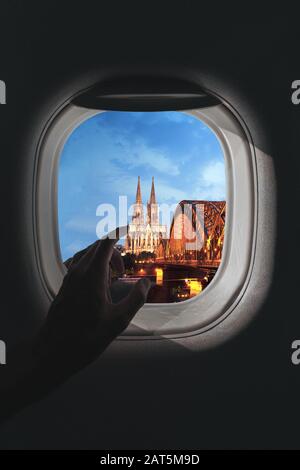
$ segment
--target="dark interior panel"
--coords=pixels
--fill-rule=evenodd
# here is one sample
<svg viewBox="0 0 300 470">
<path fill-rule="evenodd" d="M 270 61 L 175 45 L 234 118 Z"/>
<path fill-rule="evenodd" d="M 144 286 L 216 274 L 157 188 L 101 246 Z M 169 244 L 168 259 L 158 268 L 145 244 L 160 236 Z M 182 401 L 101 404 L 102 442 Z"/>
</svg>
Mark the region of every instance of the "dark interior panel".
<svg viewBox="0 0 300 470">
<path fill-rule="evenodd" d="M 108 350 L 98 361 L 41 402 L 25 410 L 4 426 L 0 433 L 0 448 L 108 449 L 145 448 L 150 449 L 288 447 L 299 446 L 298 437 L 300 371 L 290 362 L 291 344 L 300 334 L 300 321 L 298 303 L 299 254 L 297 237 L 299 196 L 299 109 L 291 103 L 291 82 L 299 77 L 300 69 L 297 53 L 296 31 L 292 18 L 274 13 L 230 18 L 232 22 L 203 20 L 203 11 L 197 1 L 185 6 L 171 3 L 157 7 L 141 4 L 86 2 L 80 6 L 66 2 L 1 2 L 4 13 L 0 35 L 4 48 L 1 53 L 0 76 L 7 84 L 7 105 L 0 107 L 2 223 L 1 238 L 2 251 L 0 336 L 10 344 L 31 336 L 41 323 L 41 305 L 46 304 L 35 262 L 32 228 L 32 175 L 35 150 L 44 127 L 54 111 L 73 96 L 97 83 L 131 77 L 139 84 L 142 77 L 158 80 L 186 80 L 198 87 L 212 91 L 226 100 L 240 113 L 250 130 L 255 145 L 273 157 L 278 189 L 275 269 L 269 294 L 260 312 L 248 327 L 232 340 L 215 349 L 194 353 L 170 342 L 164 355 L 149 347 L 146 355 L 139 356 L 139 345 L 134 353 L 112 360 Z"/>
</svg>

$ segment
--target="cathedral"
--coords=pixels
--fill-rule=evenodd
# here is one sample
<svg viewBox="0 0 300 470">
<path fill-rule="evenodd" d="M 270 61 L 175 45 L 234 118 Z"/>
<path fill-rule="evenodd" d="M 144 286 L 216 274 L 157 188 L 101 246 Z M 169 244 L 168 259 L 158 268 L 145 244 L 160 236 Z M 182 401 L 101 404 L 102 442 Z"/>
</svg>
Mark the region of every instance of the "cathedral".
<svg viewBox="0 0 300 470">
<path fill-rule="evenodd" d="M 125 250 L 128 253 L 132 253 L 137 255 L 143 252 L 150 252 L 157 255 L 161 244 L 161 240 L 165 239 L 167 235 L 167 226 L 159 224 L 159 206 L 156 201 L 154 181 L 154 177 L 152 177 L 152 183 L 150 197 L 146 207 L 146 214 L 144 214 L 144 208 L 142 200 L 140 177 L 138 177 L 138 182 L 137 187 L 135 204 L 133 206 L 133 211 L 132 220 L 129 226 L 128 234 L 126 239 Z"/>
</svg>

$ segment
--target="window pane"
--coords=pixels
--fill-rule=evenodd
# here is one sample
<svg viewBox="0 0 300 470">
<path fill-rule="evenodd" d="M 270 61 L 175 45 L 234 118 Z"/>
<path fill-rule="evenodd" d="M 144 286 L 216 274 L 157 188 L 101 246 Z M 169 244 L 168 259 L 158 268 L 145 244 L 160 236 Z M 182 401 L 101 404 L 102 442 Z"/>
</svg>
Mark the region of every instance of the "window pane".
<svg viewBox="0 0 300 470">
<path fill-rule="evenodd" d="M 59 166 L 58 191 L 58 211 L 60 244 L 63 261 L 69 258 L 74 254 L 117 227 L 129 223 L 128 236 L 116 244 L 125 265 L 125 274 L 121 277 L 113 273 L 114 282 L 131 284 L 141 277 L 147 276 L 155 283 L 149 294 L 148 302 L 180 302 L 200 294 L 213 278 L 221 262 L 224 237 L 226 203 L 225 198 L 225 167 L 223 151 L 218 140 L 209 127 L 191 114 L 179 112 L 102 112 L 82 123 L 69 137 L 62 151 Z"/>
</svg>

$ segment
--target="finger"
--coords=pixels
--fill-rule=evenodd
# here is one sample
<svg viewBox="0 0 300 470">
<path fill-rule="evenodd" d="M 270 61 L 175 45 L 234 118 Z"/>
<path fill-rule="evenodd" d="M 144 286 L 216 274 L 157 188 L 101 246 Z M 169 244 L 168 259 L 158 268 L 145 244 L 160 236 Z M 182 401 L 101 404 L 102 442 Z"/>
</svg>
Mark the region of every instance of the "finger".
<svg viewBox="0 0 300 470">
<path fill-rule="evenodd" d="M 90 261 L 99 245 L 102 241 L 98 240 L 86 248 L 75 254 L 70 260 L 67 267 L 68 271 L 64 277 L 62 285 L 56 299 L 58 301 L 72 282 L 78 285 L 83 282 L 83 278 L 86 274 Z M 104 298 L 109 300 L 110 294 Z"/>
<path fill-rule="evenodd" d="M 151 282 L 148 278 L 143 278 L 138 281 L 134 286 L 126 297 L 122 301 L 115 305 L 115 313 L 118 318 L 125 329 L 138 311 L 144 304 L 147 299 L 148 293 L 151 287 Z"/>
<path fill-rule="evenodd" d="M 103 281 L 107 282 L 109 263 L 112 257 L 115 245 L 120 238 L 127 234 L 127 226 L 119 228 L 109 233 L 107 237 L 101 240 L 94 252 L 90 260 L 89 267 L 89 272 L 99 280 L 97 281 Z"/>
<path fill-rule="evenodd" d="M 96 240 L 96 241 L 84 249 L 74 254 L 75 255 L 64 262 L 65 266 L 69 269 L 72 265 L 72 268 L 77 263 L 84 257 L 82 261 L 81 266 L 87 265 L 91 259 L 93 254 L 97 247 L 97 245 L 101 243 L 101 240 Z M 113 252 L 111 260 L 111 266 L 113 270 L 120 274 L 124 274 L 124 265 L 121 254 L 116 248 Z"/>
<path fill-rule="evenodd" d="M 95 248 L 95 244 L 96 244 L 100 241 L 98 240 L 97 240 L 91 244 L 87 247 L 77 252 L 70 258 L 65 261 L 64 260 L 64 264 L 68 269 L 79 261 L 83 256 L 87 254 L 87 252 L 91 250 L 91 248 Z"/>
<path fill-rule="evenodd" d="M 110 263 L 112 269 L 114 273 L 118 274 L 116 275 L 121 275 L 124 273 L 125 269 L 123 261 L 121 254 L 119 250 L 115 248 L 113 251 L 113 252 Z"/>
<path fill-rule="evenodd" d="M 89 260 L 93 254 L 97 247 L 97 244 L 101 242 L 98 240 L 84 250 L 75 254 L 72 260 L 68 266 L 68 271 L 63 279 L 63 283 L 60 290 L 64 292 L 66 288 L 72 280 L 77 280 L 82 278 L 86 271 L 86 266 Z M 76 258 L 77 254 L 79 261 L 76 262 Z"/>
<path fill-rule="evenodd" d="M 63 263 L 68 270 L 71 265 L 73 261 L 73 257 L 71 257 L 69 258 L 63 262 Z"/>
<path fill-rule="evenodd" d="M 115 305 L 116 304 L 122 300 L 127 296 L 134 286 L 134 284 L 123 282 L 119 280 L 115 280 L 112 284 L 111 283 L 110 290 L 112 301 Z"/>
</svg>

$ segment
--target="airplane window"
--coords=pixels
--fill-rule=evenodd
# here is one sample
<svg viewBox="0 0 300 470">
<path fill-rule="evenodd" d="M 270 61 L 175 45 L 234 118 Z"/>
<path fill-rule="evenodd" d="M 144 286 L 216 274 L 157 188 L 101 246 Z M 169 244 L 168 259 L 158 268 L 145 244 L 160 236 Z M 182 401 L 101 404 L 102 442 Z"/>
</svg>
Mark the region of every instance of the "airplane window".
<svg viewBox="0 0 300 470">
<path fill-rule="evenodd" d="M 224 242 L 226 211 L 226 191 L 225 160 L 222 146 L 216 135 L 206 123 L 189 113 L 173 111 L 149 112 L 106 111 L 95 114 L 84 121 L 70 134 L 62 149 L 58 166 L 58 227 L 61 256 L 64 262 L 78 251 L 111 232 L 118 226 L 128 225 L 128 234 L 115 245 L 124 261 L 125 273 L 121 276 L 112 272 L 115 282 L 133 283 L 145 275 L 154 282 L 149 294 L 148 303 L 164 303 L 181 302 L 197 296 L 211 283 L 221 263 Z"/>
<path fill-rule="evenodd" d="M 125 266 L 125 274 L 112 272 L 112 294 L 117 295 L 141 277 L 147 276 L 154 282 L 147 301 L 122 336 L 128 342 L 137 336 L 145 338 L 173 338 L 191 337 L 191 348 L 201 344 L 192 340 L 193 335 L 204 334 L 210 345 L 214 340 L 215 328 L 225 319 L 239 325 L 245 324 L 256 311 L 259 300 L 254 269 L 258 261 L 270 271 L 272 245 L 268 236 L 258 236 L 258 229 L 263 233 L 270 223 L 269 201 L 273 204 L 272 193 L 269 189 L 272 178 L 272 164 L 253 144 L 245 122 L 228 104 L 217 100 L 194 103 L 196 107 L 186 110 L 177 99 L 179 111 L 173 111 L 169 101 L 159 102 L 159 109 L 148 109 L 146 102 L 130 102 L 106 103 L 106 110 L 100 109 L 104 102 L 86 101 L 68 103 L 50 119 L 37 148 L 34 171 L 33 231 L 37 266 L 40 276 L 44 304 L 53 299 L 60 287 L 67 268 L 64 263 L 78 251 L 121 226 L 129 224 L 127 236 L 116 243 Z M 251 312 L 244 307 L 247 294 L 251 296 Z M 266 270 L 257 268 L 260 274 Z"/>
</svg>

